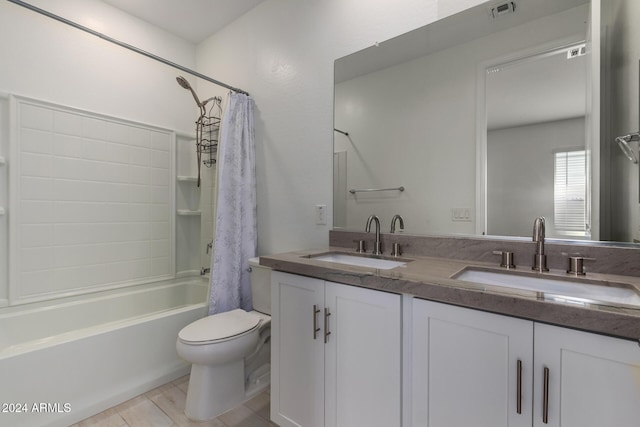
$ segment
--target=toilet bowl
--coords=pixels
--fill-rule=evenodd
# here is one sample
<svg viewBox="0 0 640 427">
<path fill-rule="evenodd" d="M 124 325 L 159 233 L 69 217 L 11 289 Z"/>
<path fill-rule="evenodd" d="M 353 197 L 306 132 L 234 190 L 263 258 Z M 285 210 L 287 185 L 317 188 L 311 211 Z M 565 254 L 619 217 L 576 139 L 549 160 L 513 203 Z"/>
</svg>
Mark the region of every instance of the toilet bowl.
<svg viewBox="0 0 640 427">
<path fill-rule="evenodd" d="M 258 258 L 250 260 L 252 293 L 255 310 L 250 312 L 238 309 L 223 313 L 211 315 L 189 324 L 179 332 L 176 347 L 179 356 L 192 364 L 190 379 L 185 408 L 185 414 L 192 420 L 202 421 L 211 419 L 243 402 L 268 386 L 269 382 L 270 336 L 270 269 L 258 265 Z"/>
</svg>

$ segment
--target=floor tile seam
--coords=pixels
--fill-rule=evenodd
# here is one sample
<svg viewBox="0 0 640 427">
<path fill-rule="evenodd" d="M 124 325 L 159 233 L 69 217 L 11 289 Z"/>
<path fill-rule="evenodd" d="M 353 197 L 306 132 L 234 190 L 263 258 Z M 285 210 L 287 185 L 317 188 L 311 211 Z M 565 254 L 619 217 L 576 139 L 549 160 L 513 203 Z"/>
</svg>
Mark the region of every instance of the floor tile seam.
<svg viewBox="0 0 640 427">
<path fill-rule="evenodd" d="M 172 416 L 168 413 L 159 405 L 152 399 L 146 396 L 145 396 L 151 403 L 157 407 L 160 411 L 166 415 L 168 419 L 172 421 L 172 426 L 170 427 L 180 427 L 180 422 L 177 420 L 171 417 Z M 174 385 L 171 386 L 175 387 Z"/>
<path fill-rule="evenodd" d="M 170 427 L 179 427 L 179 424 L 164 411 L 152 400 L 145 394 L 149 392 L 145 392 L 129 400 L 122 403 L 114 408 L 119 416 L 124 422 L 126 427 L 132 427 L 123 415 L 120 409 L 118 409 L 120 406 L 140 397 L 149 402 L 161 411 L 169 419 L 171 423 Z M 132 410 L 132 407 L 128 407 L 123 411 Z"/>
</svg>

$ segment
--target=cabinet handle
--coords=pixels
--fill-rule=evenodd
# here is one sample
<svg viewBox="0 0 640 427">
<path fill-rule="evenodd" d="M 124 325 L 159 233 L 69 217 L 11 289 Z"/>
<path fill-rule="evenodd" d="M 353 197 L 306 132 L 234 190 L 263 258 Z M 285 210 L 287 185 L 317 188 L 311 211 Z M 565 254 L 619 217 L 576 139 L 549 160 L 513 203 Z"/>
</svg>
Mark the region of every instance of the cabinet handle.
<svg viewBox="0 0 640 427">
<path fill-rule="evenodd" d="M 517 414 L 522 414 L 522 362 L 519 358 L 517 361 L 517 403 L 516 401 L 517 409 Z"/>
<path fill-rule="evenodd" d="M 329 317 L 331 314 L 328 308 L 324 308 L 324 327 L 325 331 L 324 336 L 324 341 L 325 345 L 328 341 L 328 338 L 331 333 L 329 330 Z"/>
<path fill-rule="evenodd" d="M 317 319 L 317 314 L 321 312 L 317 305 L 313 304 L 313 337 L 314 341 L 317 337 L 317 333 L 321 330 L 318 326 Z"/>
<path fill-rule="evenodd" d="M 549 368 L 545 366 L 543 373 L 544 380 L 543 383 L 543 410 L 542 419 L 544 424 L 548 424 L 548 414 L 549 408 L 548 404 L 549 396 Z"/>
</svg>

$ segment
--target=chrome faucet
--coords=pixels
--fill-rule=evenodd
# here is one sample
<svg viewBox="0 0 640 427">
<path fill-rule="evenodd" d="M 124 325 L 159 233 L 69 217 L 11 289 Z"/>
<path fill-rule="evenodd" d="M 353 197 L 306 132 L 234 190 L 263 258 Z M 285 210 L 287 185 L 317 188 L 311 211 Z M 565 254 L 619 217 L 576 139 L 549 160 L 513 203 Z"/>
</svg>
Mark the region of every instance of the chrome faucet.
<svg viewBox="0 0 640 427">
<path fill-rule="evenodd" d="M 371 224 L 372 220 L 375 221 L 376 228 L 375 232 L 376 232 L 376 239 L 374 244 L 373 255 L 378 255 L 382 254 L 382 247 L 380 239 L 380 223 L 379 218 L 375 215 L 371 215 L 367 220 L 365 232 L 370 233 Z"/>
<path fill-rule="evenodd" d="M 390 233 L 395 233 L 395 229 L 396 223 L 399 219 L 400 226 L 400 230 L 404 232 L 404 221 L 401 215 L 397 214 L 393 216 L 391 223 Z M 396 242 L 392 244 L 391 256 L 398 257 L 401 255 L 402 251 L 400 244 Z"/>
<path fill-rule="evenodd" d="M 391 221 L 391 224 L 390 233 L 395 233 L 396 220 L 397 222 L 399 219 L 400 229 L 402 231 L 404 231 L 404 222 L 402 216 L 398 214 L 394 215 Z"/>
<path fill-rule="evenodd" d="M 547 267 L 546 256 L 544 253 L 545 229 L 545 217 L 539 217 L 535 219 L 533 229 L 533 235 L 532 239 L 535 244 L 536 242 L 536 252 L 534 256 L 534 261 L 532 269 L 541 272 L 550 270 Z"/>
</svg>

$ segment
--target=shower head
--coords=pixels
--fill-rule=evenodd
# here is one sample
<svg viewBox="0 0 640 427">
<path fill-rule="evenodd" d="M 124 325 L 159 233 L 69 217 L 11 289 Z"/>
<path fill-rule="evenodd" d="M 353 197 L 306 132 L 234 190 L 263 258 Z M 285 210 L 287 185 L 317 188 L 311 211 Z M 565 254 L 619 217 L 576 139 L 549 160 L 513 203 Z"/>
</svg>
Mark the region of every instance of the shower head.
<svg viewBox="0 0 640 427">
<path fill-rule="evenodd" d="M 189 89 L 192 94 L 198 106 L 202 109 L 203 105 L 200 101 L 195 92 L 192 88 L 188 81 L 183 77 L 179 75 L 176 79 L 179 85 L 185 89 Z"/>
</svg>

